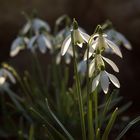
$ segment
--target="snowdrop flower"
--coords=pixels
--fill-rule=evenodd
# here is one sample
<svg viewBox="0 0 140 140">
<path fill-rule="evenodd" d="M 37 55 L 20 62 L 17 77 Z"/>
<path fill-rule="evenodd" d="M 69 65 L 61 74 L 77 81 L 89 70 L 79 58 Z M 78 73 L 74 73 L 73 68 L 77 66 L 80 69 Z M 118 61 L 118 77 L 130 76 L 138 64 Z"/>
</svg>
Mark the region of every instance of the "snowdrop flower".
<svg viewBox="0 0 140 140">
<path fill-rule="evenodd" d="M 1 69 L 0 70 L 0 85 L 3 85 L 5 82 L 7 78 L 14 84 L 16 83 L 16 81 L 13 75 L 7 70 L 3 68 Z"/>
<path fill-rule="evenodd" d="M 33 36 L 30 40 L 27 47 L 29 48 L 27 49 L 29 49 L 34 53 L 36 52 L 34 51 L 38 48 L 39 49 L 41 53 L 45 53 L 47 50 L 47 48 L 51 50 L 52 48 L 52 44 L 50 39 L 48 38 L 50 37 L 44 34 L 39 34 L 34 36 Z"/>
<path fill-rule="evenodd" d="M 92 83 L 92 93 L 94 91 L 99 84 L 100 83 L 101 84 L 101 88 L 102 88 L 104 93 L 107 94 L 109 89 L 109 84 L 110 84 L 109 80 L 118 88 L 120 88 L 120 84 L 118 80 L 114 75 L 109 73 L 104 70 L 102 71 L 100 71 L 100 72 L 94 79 Z"/>
<path fill-rule="evenodd" d="M 108 39 L 107 40 L 107 35 L 102 33 L 102 29 L 100 29 L 99 33 L 98 33 L 94 35 L 92 40 L 89 45 L 90 49 L 89 47 L 89 52 L 88 56 L 89 58 L 96 53 L 100 53 L 104 51 L 109 48 L 112 49 L 112 50 L 114 53 L 122 58 L 122 54 L 118 46 L 113 43 L 113 42 Z M 88 59 L 87 58 L 87 50 L 84 56 L 84 60 Z"/>
<path fill-rule="evenodd" d="M 12 57 L 16 56 L 19 52 L 21 50 L 25 49 L 28 42 L 29 41 L 27 37 L 19 36 L 13 41 L 10 52 L 10 56 Z"/>
<path fill-rule="evenodd" d="M 126 49 L 131 50 L 132 50 L 132 47 L 130 43 L 125 37 L 125 36 L 113 29 L 109 29 L 105 31 L 108 36 L 108 40 L 109 39 L 115 43 L 116 44 L 120 45 L 122 42 L 122 44 Z"/>
<path fill-rule="evenodd" d="M 70 31 L 73 32 L 74 45 L 76 45 L 80 47 L 82 47 L 83 43 L 88 42 L 89 37 L 90 39 L 89 35 L 81 31 L 78 27 L 78 24 L 74 19 L 73 24 L 73 29 Z M 71 38 L 71 34 L 69 34 L 64 41 L 62 45 L 61 52 L 62 55 L 66 55 L 65 54 L 70 46 L 71 47 L 72 47 Z"/>
<path fill-rule="evenodd" d="M 115 72 L 119 72 L 119 70 L 116 64 L 111 60 L 105 57 L 104 57 L 100 54 L 96 54 L 94 58 L 89 64 L 89 77 L 93 77 L 92 76 L 96 69 L 100 70 L 99 71 L 103 68 L 101 67 L 105 67 L 105 63 L 104 62 L 108 63 L 112 68 Z"/>
<path fill-rule="evenodd" d="M 49 24 L 46 22 L 38 18 L 34 18 L 29 20 L 28 21 L 25 25 L 22 30 L 22 33 L 25 34 L 28 32 L 30 31 L 28 30 L 33 30 L 35 34 L 38 34 L 40 30 L 41 29 L 45 29 L 45 31 L 50 32 L 51 29 L 50 28 Z"/>
</svg>

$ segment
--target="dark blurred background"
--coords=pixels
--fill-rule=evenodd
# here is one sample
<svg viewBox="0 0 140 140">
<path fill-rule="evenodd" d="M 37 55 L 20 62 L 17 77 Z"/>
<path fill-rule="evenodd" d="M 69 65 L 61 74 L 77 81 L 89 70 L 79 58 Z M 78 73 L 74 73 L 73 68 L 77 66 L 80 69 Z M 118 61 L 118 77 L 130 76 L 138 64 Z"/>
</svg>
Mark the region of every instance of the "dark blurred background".
<svg viewBox="0 0 140 140">
<path fill-rule="evenodd" d="M 49 23 L 53 28 L 54 22 L 57 18 L 63 14 L 68 14 L 71 18 L 75 17 L 78 21 L 81 26 L 90 34 L 94 31 L 95 25 L 103 23 L 107 19 L 111 20 L 114 26 L 119 32 L 123 33 L 126 37 L 131 43 L 133 47 L 133 51 L 129 51 L 122 47 L 122 52 L 124 57 L 123 59 L 115 58 L 116 63 L 119 64 L 120 74 L 119 74 L 122 87 L 121 88 L 121 93 L 127 101 L 132 100 L 133 104 L 129 111 L 129 115 L 137 116 L 140 112 L 140 90 L 139 92 L 140 84 L 140 26 L 140 0 L 11 0 L 13 1 L 7 0 L 0 0 L 0 50 L 1 48 L 0 55 L 0 61 L 15 61 L 16 65 L 21 65 L 20 61 L 16 60 L 17 57 L 21 57 L 20 54 L 15 58 L 11 60 L 9 56 L 9 51 L 11 43 L 18 33 L 19 29 L 25 24 L 25 19 L 20 12 L 24 11 L 30 14 L 34 8 L 38 11 L 38 15 Z M 26 64 L 27 61 L 23 61 L 22 65 Z"/>
</svg>

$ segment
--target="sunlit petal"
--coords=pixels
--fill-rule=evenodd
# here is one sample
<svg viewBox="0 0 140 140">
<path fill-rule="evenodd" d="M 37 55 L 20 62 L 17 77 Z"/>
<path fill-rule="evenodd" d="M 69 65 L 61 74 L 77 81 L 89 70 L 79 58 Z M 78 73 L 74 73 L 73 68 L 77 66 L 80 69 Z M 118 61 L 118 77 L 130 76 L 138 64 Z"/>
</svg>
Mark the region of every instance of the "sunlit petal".
<svg viewBox="0 0 140 140">
<path fill-rule="evenodd" d="M 122 58 L 122 54 L 118 46 L 111 41 L 107 39 L 105 39 L 107 44 L 109 45 L 109 46 L 114 52 L 115 53 Z"/>
<path fill-rule="evenodd" d="M 71 36 L 69 36 L 71 35 L 67 36 L 62 45 L 61 52 L 62 55 L 64 55 L 68 49 L 70 45 L 71 41 Z"/>
<path fill-rule="evenodd" d="M 110 74 L 106 72 L 111 82 L 118 88 L 120 88 L 120 84 L 118 79 L 117 78 L 117 77 L 112 74 Z"/>
<path fill-rule="evenodd" d="M 119 70 L 116 64 L 111 60 L 102 56 L 103 59 L 112 67 L 115 72 L 119 72 Z"/>
<path fill-rule="evenodd" d="M 92 83 L 92 92 L 95 90 L 99 83 L 100 77 L 100 72 L 94 79 Z"/>
<path fill-rule="evenodd" d="M 109 80 L 107 75 L 105 71 L 102 71 L 101 74 L 100 83 L 101 81 L 101 86 L 105 94 L 109 93 L 108 92 L 109 86 Z"/>
</svg>

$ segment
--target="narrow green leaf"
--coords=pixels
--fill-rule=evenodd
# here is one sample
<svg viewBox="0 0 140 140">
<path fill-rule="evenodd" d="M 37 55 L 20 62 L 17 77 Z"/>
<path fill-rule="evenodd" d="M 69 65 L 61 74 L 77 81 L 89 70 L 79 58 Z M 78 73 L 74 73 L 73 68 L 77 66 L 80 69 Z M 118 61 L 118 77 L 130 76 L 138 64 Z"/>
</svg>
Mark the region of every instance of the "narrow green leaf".
<svg viewBox="0 0 140 140">
<path fill-rule="evenodd" d="M 43 120 L 44 120 L 44 121 L 48 127 L 50 127 L 62 140 L 66 140 L 66 138 L 56 129 L 54 128 L 56 127 L 54 127 L 49 123 L 47 119 L 43 117 L 40 113 L 33 108 L 31 106 L 30 110 L 38 116 Z"/>
<path fill-rule="evenodd" d="M 34 140 L 34 126 L 35 125 L 31 124 L 29 132 L 29 140 Z"/>
<path fill-rule="evenodd" d="M 131 121 L 122 131 L 115 140 L 120 140 L 131 127 L 140 121 L 140 116 L 138 116 L 138 117 Z"/>
<path fill-rule="evenodd" d="M 112 114 L 108 124 L 107 125 L 107 126 L 104 133 L 102 137 L 102 140 L 108 140 L 108 136 L 113 126 L 117 116 L 118 112 L 118 108 L 116 108 Z"/>
<path fill-rule="evenodd" d="M 47 98 L 45 99 L 47 106 L 47 108 L 50 113 L 54 119 L 59 125 L 64 132 L 70 140 L 74 140 L 74 139 L 66 129 L 63 125 L 58 119 L 55 115 L 51 110 L 48 104 L 48 102 Z"/>
</svg>

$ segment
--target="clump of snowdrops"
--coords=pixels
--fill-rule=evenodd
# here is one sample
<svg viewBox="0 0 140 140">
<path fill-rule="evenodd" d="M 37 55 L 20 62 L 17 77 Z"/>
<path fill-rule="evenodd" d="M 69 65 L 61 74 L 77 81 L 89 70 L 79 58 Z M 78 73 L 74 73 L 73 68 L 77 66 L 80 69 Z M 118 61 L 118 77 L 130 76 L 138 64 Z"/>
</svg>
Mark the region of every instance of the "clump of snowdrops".
<svg viewBox="0 0 140 140">
<path fill-rule="evenodd" d="M 7 136 L 11 137 L 14 135 L 15 139 L 25 139 L 34 140 L 38 139 L 59 140 L 107 140 L 112 138 L 115 140 L 120 140 L 131 126 L 139 121 L 140 117 L 138 117 L 126 125 L 126 122 L 122 124 L 119 120 L 119 115 L 127 109 L 128 109 L 132 102 L 127 103 L 122 106 L 119 104 L 123 97 L 119 95 L 120 82 L 117 77 L 108 70 L 108 65 L 115 73 L 119 73 L 119 68 L 112 60 L 108 58 L 108 55 L 116 55 L 120 58 L 120 62 L 123 57 L 121 50 L 120 45 L 125 47 L 129 50 L 132 49 L 131 45 L 127 39 L 120 33 L 113 29 L 112 24 L 108 21 L 102 25 L 98 25 L 92 35 L 87 34 L 84 29 L 80 27 L 75 19 L 71 20 L 66 14 L 56 20 L 54 31 L 52 31 L 48 23 L 34 15 L 28 16 L 26 15 L 27 22 L 21 30 L 19 34 L 12 44 L 10 52 L 11 59 L 18 56 L 21 51 L 29 50 L 32 58 L 31 71 L 28 71 L 25 67 L 24 73 L 20 74 L 14 67 L 6 63 L 2 63 L 2 67 L 0 70 L 0 81 L 2 96 L 2 105 L 4 109 L 3 115 L 5 118 L 9 117 L 5 124 L 11 122 L 12 126 L 6 125 L 3 128 L 2 138 Z M 41 55 L 49 55 L 50 62 L 46 63 L 47 67 L 45 75 L 39 57 Z M 3 103 L 8 101 L 4 97 L 8 95 L 12 102 L 5 104 Z M 116 132 L 112 135 L 110 133 L 112 132 Z M 9 109 L 10 107 L 10 111 L 5 111 Z"/>
</svg>

